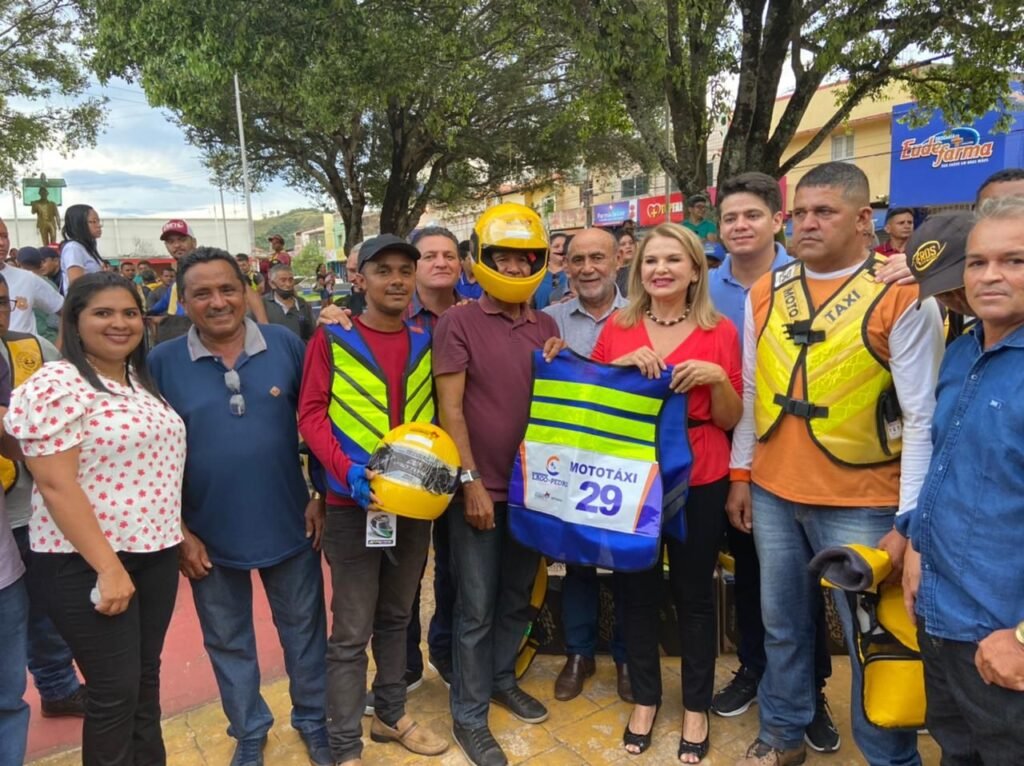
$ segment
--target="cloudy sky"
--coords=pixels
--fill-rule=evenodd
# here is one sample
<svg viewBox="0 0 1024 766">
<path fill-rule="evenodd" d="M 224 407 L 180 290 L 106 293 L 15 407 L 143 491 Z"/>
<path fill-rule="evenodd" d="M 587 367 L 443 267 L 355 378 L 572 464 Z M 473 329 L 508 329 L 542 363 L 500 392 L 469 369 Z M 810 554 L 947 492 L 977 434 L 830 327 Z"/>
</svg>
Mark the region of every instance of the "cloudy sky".
<svg viewBox="0 0 1024 766">
<path fill-rule="evenodd" d="M 218 189 L 210 185 L 208 173 L 200 162 L 198 150 L 189 145 L 167 111 L 150 107 L 140 86 L 113 80 L 107 87 L 96 85 L 89 92 L 109 98 L 106 126 L 95 147 L 65 158 L 56 152 L 42 152 L 36 166 L 25 170 L 64 178 L 69 186 L 64 190 L 63 205 L 86 203 L 98 210 L 103 217 L 135 216 L 174 217 L 205 217 L 220 216 Z M 309 206 L 317 202 L 282 185 L 253 196 L 253 217 L 258 219 L 271 212 Z M 225 191 L 226 217 L 246 217 L 243 194 Z M 11 214 L 12 200 L 9 194 L 0 194 L 0 218 Z M 23 207 L 18 214 L 28 215 Z"/>
</svg>

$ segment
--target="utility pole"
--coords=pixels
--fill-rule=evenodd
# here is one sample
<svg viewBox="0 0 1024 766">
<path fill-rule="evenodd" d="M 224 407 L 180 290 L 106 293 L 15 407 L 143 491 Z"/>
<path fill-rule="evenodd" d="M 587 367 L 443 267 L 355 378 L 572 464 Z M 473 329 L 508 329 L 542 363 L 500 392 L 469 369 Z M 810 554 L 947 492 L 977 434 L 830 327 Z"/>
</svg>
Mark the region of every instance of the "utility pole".
<svg viewBox="0 0 1024 766">
<path fill-rule="evenodd" d="M 224 236 L 225 250 L 230 251 L 228 235 L 228 229 L 226 219 L 226 211 L 225 207 L 223 186 L 219 185 L 219 189 L 223 230 Z M 250 218 L 250 224 L 251 222 L 251 216 Z"/>
<path fill-rule="evenodd" d="M 245 197 L 250 244 L 249 249 L 250 253 L 255 247 L 255 232 L 252 211 L 250 181 L 249 180 L 242 110 L 238 75 L 236 70 L 234 74 L 234 87 L 240 146 L 244 193 Z"/>
<path fill-rule="evenodd" d="M 20 247 L 20 227 L 18 211 L 18 206 L 17 189 L 16 185 L 12 185 L 11 189 L 13 214 L 14 220 L 14 229 L 13 234 L 11 237 L 11 246 Z"/>
</svg>

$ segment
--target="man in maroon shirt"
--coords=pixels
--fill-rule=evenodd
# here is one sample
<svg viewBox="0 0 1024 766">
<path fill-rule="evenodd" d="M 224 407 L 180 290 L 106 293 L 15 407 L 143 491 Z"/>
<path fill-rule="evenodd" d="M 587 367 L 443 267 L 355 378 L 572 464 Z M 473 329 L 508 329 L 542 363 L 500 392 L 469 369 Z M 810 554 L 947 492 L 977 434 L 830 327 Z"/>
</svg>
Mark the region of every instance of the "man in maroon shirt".
<svg viewBox="0 0 1024 766">
<path fill-rule="evenodd" d="M 492 700 L 526 723 L 538 723 L 548 718 L 546 707 L 517 686 L 514 671 L 515 657 L 528 620 L 529 597 L 540 557 L 513 540 L 507 529 L 507 489 L 513 458 L 526 429 L 530 404 L 533 352 L 559 333 L 552 317 L 532 310 L 527 303 L 546 272 L 547 240 L 538 216 L 531 209 L 507 203 L 488 209 L 477 223 L 473 237 L 474 272 L 485 292 L 478 302 L 451 307 L 439 318 L 434 335 L 434 371 L 441 426 L 451 435 L 460 451 L 462 495 L 447 511 L 456 594 L 453 630 L 454 672 L 450 689 L 454 737 L 470 762 L 478 766 L 505 766 L 507 759 L 488 727 L 489 704 Z"/>
<path fill-rule="evenodd" d="M 406 421 L 433 419 L 433 397 L 409 381 L 429 379 L 430 359 L 429 335 L 402 320 L 414 292 L 418 250 L 394 235 L 381 235 L 364 242 L 359 252 L 358 267 L 364 283 L 367 306 L 348 331 L 339 326 L 323 327 L 309 340 L 299 404 L 299 429 L 310 448 L 326 469 L 329 489 L 323 548 L 331 568 L 333 627 L 327 650 L 327 695 L 328 733 L 334 757 L 339 764 L 359 764 L 362 751 L 362 724 L 367 666 L 366 646 L 372 634 L 377 671 L 373 684 L 375 708 L 370 734 L 375 741 L 396 741 L 419 755 L 437 755 L 449 746 L 443 738 L 415 722 L 405 711 L 406 630 L 429 546 L 431 522 L 396 516 L 396 538 L 392 547 L 372 547 L 366 508 L 373 502 L 366 463 L 381 435 Z"/>
<path fill-rule="evenodd" d="M 888 236 L 888 240 L 883 244 L 875 248 L 875 252 L 888 256 L 897 253 L 904 253 L 908 241 L 914 230 L 914 218 L 913 211 L 906 207 L 898 207 L 888 211 L 885 221 L 884 229 Z"/>
</svg>

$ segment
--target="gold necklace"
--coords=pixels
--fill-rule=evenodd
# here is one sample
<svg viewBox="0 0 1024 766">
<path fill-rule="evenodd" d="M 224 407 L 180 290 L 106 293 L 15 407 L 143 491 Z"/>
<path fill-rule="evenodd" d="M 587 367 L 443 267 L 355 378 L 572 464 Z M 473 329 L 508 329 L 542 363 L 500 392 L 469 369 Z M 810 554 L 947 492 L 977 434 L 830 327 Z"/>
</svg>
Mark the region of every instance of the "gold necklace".
<svg viewBox="0 0 1024 766">
<path fill-rule="evenodd" d="M 676 325 L 686 320 L 690 312 L 690 307 L 688 306 L 683 312 L 681 316 L 667 320 L 656 317 L 649 308 L 645 310 L 645 315 L 653 322 L 658 325 L 667 327 Z"/>
<path fill-rule="evenodd" d="M 121 377 L 114 377 L 110 376 L 104 372 L 87 357 L 86 360 L 89 365 L 97 374 L 121 385 L 126 386 L 128 385 L 128 378 L 127 369 L 126 367 Z"/>
</svg>

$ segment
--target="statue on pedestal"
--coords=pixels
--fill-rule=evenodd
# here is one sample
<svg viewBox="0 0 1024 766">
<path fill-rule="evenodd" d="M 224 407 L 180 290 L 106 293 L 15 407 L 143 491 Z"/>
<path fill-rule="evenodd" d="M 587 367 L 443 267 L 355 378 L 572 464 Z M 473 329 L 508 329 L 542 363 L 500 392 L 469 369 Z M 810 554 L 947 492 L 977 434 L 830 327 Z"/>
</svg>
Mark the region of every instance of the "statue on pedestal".
<svg viewBox="0 0 1024 766">
<path fill-rule="evenodd" d="M 31 203 L 31 211 L 36 217 L 36 227 L 44 247 L 57 241 L 57 235 L 60 225 L 60 215 L 57 205 L 49 200 L 47 187 L 39 187 L 39 198 Z"/>
</svg>

